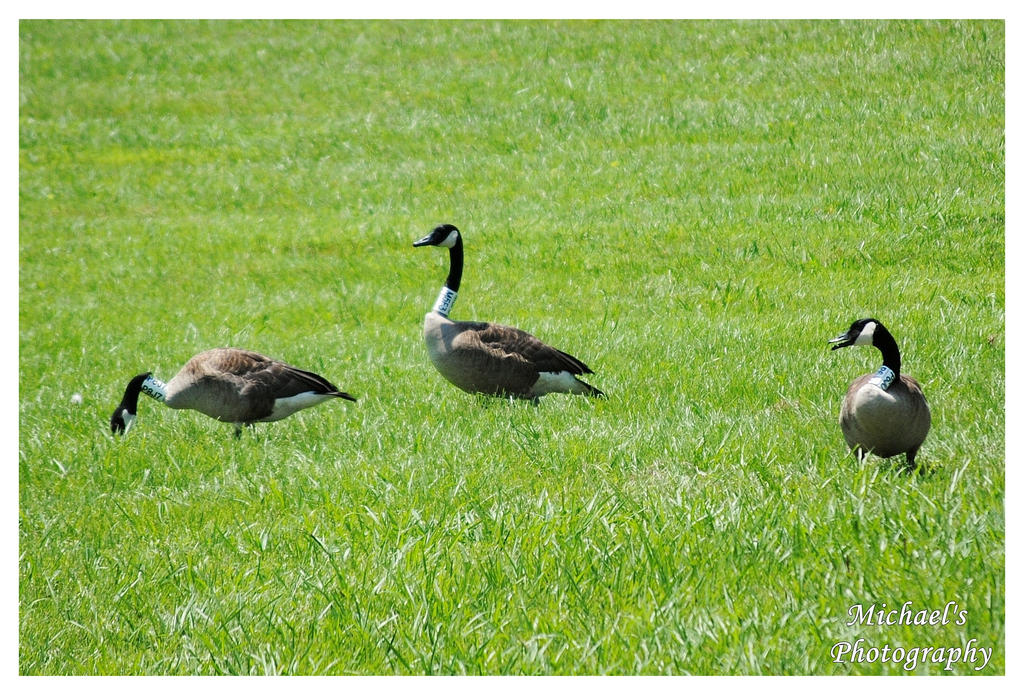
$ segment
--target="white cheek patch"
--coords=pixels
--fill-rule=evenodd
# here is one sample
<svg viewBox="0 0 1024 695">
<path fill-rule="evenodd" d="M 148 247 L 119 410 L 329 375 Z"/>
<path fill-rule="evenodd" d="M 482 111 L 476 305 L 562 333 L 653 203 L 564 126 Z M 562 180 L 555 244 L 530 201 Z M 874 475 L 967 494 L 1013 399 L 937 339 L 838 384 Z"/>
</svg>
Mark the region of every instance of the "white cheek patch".
<svg viewBox="0 0 1024 695">
<path fill-rule="evenodd" d="M 446 248 L 453 248 L 457 241 L 459 234 L 457 230 L 452 230 L 448 235 L 439 245 Z"/>
<path fill-rule="evenodd" d="M 873 336 L 877 323 L 873 322 L 868 322 L 864 327 L 854 342 L 855 345 L 873 345 Z"/>
<path fill-rule="evenodd" d="M 125 427 L 125 432 L 127 432 L 131 427 L 137 416 L 126 411 L 121 412 L 121 417 Z"/>
</svg>

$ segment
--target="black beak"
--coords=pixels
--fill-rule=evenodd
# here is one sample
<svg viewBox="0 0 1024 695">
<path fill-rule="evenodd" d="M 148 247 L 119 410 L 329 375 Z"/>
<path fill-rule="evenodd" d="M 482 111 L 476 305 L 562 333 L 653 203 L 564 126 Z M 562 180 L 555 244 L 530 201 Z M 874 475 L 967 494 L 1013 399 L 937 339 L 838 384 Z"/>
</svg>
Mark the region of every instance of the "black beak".
<svg viewBox="0 0 1024 695">
<path fill-rule="evenodd" d="M 434 245 L 432 240 L 433 234 L 424 237 L 413 243 L 413 247 L 419 247 L 429 245 Z"/>
<path fill-rule="evenodd" d="M 834 344 L 831 349 L 834 350 L 841 348 L 850 346 L 854 344 L 854 339 L 850 338 L 849 331 L 828 341 L 829 344 Z"/>
</svg>

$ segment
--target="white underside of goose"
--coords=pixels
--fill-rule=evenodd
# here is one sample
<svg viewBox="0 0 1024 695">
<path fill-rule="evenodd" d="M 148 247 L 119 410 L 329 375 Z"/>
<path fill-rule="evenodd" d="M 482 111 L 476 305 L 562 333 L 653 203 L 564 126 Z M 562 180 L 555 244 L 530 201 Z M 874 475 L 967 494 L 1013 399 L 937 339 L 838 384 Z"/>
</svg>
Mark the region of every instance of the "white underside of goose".
<svg viewBox="0 0 1024 695">
<path fill-rule="evenodd" d="M 284 398 L 279 398 L 274 401 L 273 408 L 271 414 L 266 417 L 258 420 L 262 422 L 269 422 L 283 419 L 299 411 L 304 409 L 334 398 L 335 396 L 311 391 Z"/>
<path fill-rule="evenodd" d="M 584 393 L 585 389 L 573 374 L 568 371 L 561 371 L 559 372 L 539 372 L 538 378 L 531 391 L 532 396 L 537 397 L 551 393 Z"/>
</svg>

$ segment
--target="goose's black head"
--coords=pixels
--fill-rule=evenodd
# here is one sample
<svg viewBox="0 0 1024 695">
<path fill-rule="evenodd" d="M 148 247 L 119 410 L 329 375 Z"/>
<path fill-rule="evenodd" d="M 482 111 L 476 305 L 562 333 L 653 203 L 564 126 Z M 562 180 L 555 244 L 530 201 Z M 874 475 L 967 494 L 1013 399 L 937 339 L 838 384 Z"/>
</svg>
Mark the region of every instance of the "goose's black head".
<svg viewBox="0 0 1024 695">
<path fill-rule="evenodd" d="M 414 241 L 413 247 L 430 246 L 438 246 L 445 247 L 450 249 L 456 246 L 460 239 L 460 232 L 454 225 L 446 223 L 435 227 L 431 233 L 415 242 Z"/>
<path fill-rule="evenodd" d="M 863 318 L 852 323 L 848 331 L 828 341 L 832 345 L 832 350 L 855 345 L 876 345 L 875 338 L 886 330 L 878 320 L 873 318 Z"/>
<path fill-rule="evenodd" d="M 110 423 L 111 431 L 115 434 L 123 434 L 131 425 L 136 416 L 138 399 L 143 384 L 147 378 L 151 376 L 151 371 L 135 376 L 129 383 L 126 389 L 122 400 L 111 416 Z"/>
<path fill-rule="evenodd" d="M 131 420 L 134 418 L 134 414 L 130 413 L 123 406 L 119 406 L 112 415 L 110 421 L 111 431 L 115 434 L 123 434 L 126 430 Z"/>
</svg>

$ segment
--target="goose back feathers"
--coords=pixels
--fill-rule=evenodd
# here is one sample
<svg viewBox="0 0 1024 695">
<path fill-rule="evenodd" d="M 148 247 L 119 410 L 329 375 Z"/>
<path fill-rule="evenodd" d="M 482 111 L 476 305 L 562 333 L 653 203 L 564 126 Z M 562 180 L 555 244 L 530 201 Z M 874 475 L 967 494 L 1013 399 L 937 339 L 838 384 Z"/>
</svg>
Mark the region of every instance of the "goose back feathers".
<svg viewBox="0 0 1024 695">
<path fill-rule="evenodd" d="M 424 335 L 431 361 L 446 379 L 464 391 L 489 395 L 532 399 L 554 392 L 562 392 L 594 396 L 604 395 L 601 391 L 578 379 L 577 375 L 593 373 L 589 367 L 573 356 L 549 346 L 530 334 L 513 327 L 483 322 L 453 321 L 434 311 L 425 316 Z"/>
</svg>

